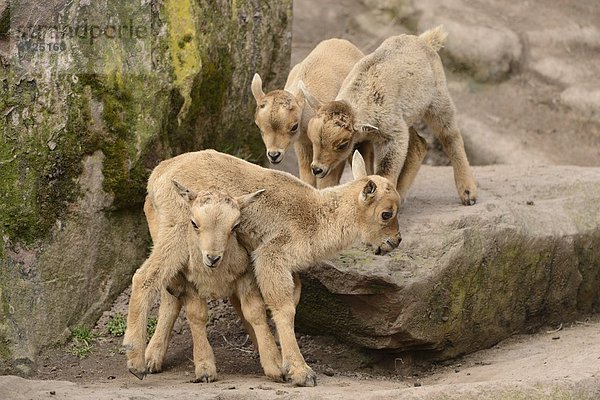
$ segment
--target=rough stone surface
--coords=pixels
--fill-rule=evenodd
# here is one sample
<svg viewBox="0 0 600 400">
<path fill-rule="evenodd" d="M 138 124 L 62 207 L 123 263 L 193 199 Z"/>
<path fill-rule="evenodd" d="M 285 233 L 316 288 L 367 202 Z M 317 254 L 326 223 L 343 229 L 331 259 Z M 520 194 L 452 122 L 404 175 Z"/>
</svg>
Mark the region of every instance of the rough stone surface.
<svg viewBox="0 0 600 400">
<path fill-rule="evenodd" d="M 464 142 L 465 150 L 471 165 L 483 165 L 506 164 L 516 165 L 549 164 L 548 158 L 536 149 L 526 149 L 522 143 L 499 133 L 492 126 L 480 121 L 464 116 L 458 116 L 458 122 Z"/>
<path fill-rule="evenodd" d="M 600 120 L 600 84 L 595 87 L 583 86 L 571 86 L 561 93 L 560 98 L 561 102 L 580 114 L 582 118 Z"/>
<path fill-rule="evenodd" d="M 463 70 L 467 72 L 479 81 L 497 81 L 505 79 L 518 69 L 522 61 L 523 47 L 520 39 L 517 34 L 504 25 L 498 20 L 478 11 L 476 7 L 458 0 L 453 0 L 444 4 L 445 10 L 444 14 L 439 13 L 440 2 L 431 1 L 414 2 L 414 6 L 421 15 L 417 23 L 419 32 L 443 24 L 449 35 L 445 47 L 440 53 L 446 65 L 456 70 Z"/>
<path fill-rule="evenodd" d="M 327 333 L 366 348 L 379 349 L 431 359 L 444 359 L 489 347 L 514 333 L 530 331 L 544 324 L 569 321 L 582 314 L 600 311 L 600 255 L 600 168 L 495 166 L 475 168 L 475 173 L 480 185 L 480 194 L 476 207 L 460 206 L 455 192 L 451 168 L 423 166 L 400 216 L 403 241 L 399 249 L 388 256 L 376 256 L 359 249 L 348 250 L 330 263 L 317 266 L 304 275 L 304 286 L 297 317 L 298 325 L 305 331 Z"/>
<path fill-rule="evenodd" d="M 0 300 L 0 371 L 28 372 L 40 347 L 64 340 L 75 325 L 91 326 L 124 288 L 147 253 L 149 240 L 141 211 L 148 171 L 160 160 L 185 151 L 211 147 L 257 161 L 263 153 L 260 137 L 251 117 L 254 104 L 249 88 L 251 77 L 258 70 L 269 85 L 283 86 L 288 71 L 291 40 L 291 0 L 271 3 L 241 0 L 229 2 L 167 0 L 163 2 L 77 1 L 54 0 L 50 2 L 10 2 L 11 8 L 0 8 L 0 116 Z M 86 23 L 88 36 L 64 39 L 68 49 L 53 47 L 34 52 L 23 35 L 58 46 L 61 42 L 51 26 L 76 29 Z M 104 29 L 107 36 L 92 38 L 93 25 Z M 118 37 L 108 26 L 126 26 Z"/>
</svg>

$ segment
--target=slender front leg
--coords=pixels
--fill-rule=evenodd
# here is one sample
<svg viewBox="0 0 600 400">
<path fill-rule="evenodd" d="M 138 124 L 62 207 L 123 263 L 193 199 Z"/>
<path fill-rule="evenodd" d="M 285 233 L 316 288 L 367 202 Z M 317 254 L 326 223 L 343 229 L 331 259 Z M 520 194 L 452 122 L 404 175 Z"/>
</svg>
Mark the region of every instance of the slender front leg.
<svg viewBox="0 0 600 400">
<path fill-rule="evenodd" d="M 409 134 L 408 127 L 402 118 L 396 118 L 392 123 L 383 127 L 381 131 L 382 136 L 375 145 L 375 173 L 386 178 L 395 185 L 397 183 L 402 167 L 405 162 L 408 150 Z"/>
<path fill-rule="evenodd" d="M 265 251 L 255 259 L 255 272 L 259 287 L 265 301 L 272 314 L 278 333 L 281 347 L 283 366 L 293 383 L 299 386 L 316 386 L 316 375 L 306 363 L 301 353 L 295 337 L 294 326 L 295 311 L 294 296 L 294 280 L 290 271 L 279 265 L 274 264 L 268 260 L 277 260 L 278 248 L 269 255 Z"/>
<path fill-rule="evenodd" d="M 301 280 L 298 273 L 293 273 L 294 290 L 293 294 L 294 302 L 295 307 L 297 307 L 299 303 L 301 295 L 301 289 L 302 285 Z M 276 337 L 276 343 L 280 343 L 277 331 L 275 334 L 276 334 L 275 339 Z"/>
<path fill-rule="evenodd" d="M 243 278 L 238 281 L 236 291 L 239 296 L 241 309 L 244 318 L 248 323 L 255 334 L 255 344 L 259 353 L 261 366 L 262 366 L 265 374 L 272 379 L 278 381 L 283 381 L 285 376 L 285 372 L 282 367 L 282 362 L 281 355 L 267 323 L 265 304 L 252 274 L 248 274 Z"/>
<path fill-rule="evenodd" d="M 427 143 L 417 132 L 413 127 L 409 127 L 409 141 L 407 155 L 397 183 L 397 190 L 401 198 L 401 202 L 405 201 L 410 187 L 414 181 L 424 158 L 427 153 Z"/>
<path fill-rule="evenodd" d="M 316 188 L 316 177 L 312 173 L 311 167 L 312 157 L 312 146 L 311 142 L 306 139 L 306 141 L 300 138 L 294 144 L 294 149 L 296 153 L 299 165 L 299 171 L 300 179 L 310 185 Z"/>
<path fill-rule="evenodd" d="M 184 305 L 192 336 L 193 344 L 193 355 L 195 367 L 195 383 L 204 382 L 212 382 L 217 379 L 217 375 L 214 354 L 208 340 L 206 332 L 206 324 L 208 320 L 208 308 L 206 299 L 202 298 L 197 295 L 186 295 L 184 299 Z"/>
<path fill-rule="evenodd" d="M 182 301 L 178 298 L 170 294 L 164 287 L 161 291 L 161 295 L 158 319 L 154 335 L 152 336 L 145 353 L 146 365 L 148 373 L 157 373 L 162 371 L 162 366 L 171 336 L 174 324 L 178 316 L 182 306 Z"/>
</svg>

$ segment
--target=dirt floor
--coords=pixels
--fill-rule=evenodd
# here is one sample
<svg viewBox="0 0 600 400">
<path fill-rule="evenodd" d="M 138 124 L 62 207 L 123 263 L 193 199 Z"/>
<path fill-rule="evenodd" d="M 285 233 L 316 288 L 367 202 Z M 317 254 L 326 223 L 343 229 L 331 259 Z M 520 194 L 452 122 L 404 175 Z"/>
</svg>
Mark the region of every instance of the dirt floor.
<svg viewBox="0 0 600 400">
<path fill-rule="evenodd" d="M 257 355 L 247 339 L 231 308 L 224 303 L 214 304 L 208 336 L 216 355 L 220 380 L 207 384 L 194 384 L 190 332 L 184 320 L 178 322 L 168 353 L 164 373 L 151 375 L 140 381 L 125 370 L 125 355 L 120 352 L 120 338 L 111 336 L 103 325 L 114 313 L 122 311 L 126 304 L 126 296 L 122 296 L 111 311 L 107 313 L 95 331 L 92 353 L 84 359 L 71 354 L 69 346 L 54 349 L 44 354 L 35 380 L 25 380 L 15 377 L 0 377 L 0 399 L 159 399 L 166 398 L 189 399 L 306 399 L 334 398 L 355 399 L 546 399 L 595 399 L 600 398 L 600 319 L 595 317 L 558 327 L 549 327 L 533 335 L 517 335 L 490 349 L 454 360 L 418 368 L 405 366 L 403 359 L 397 359 L 394 367 L 384 370 L 370 363 L 368 357 L 329 338 L 299 336 L 301 351 L 318 374 L 318 388 L 297 388 L 288 383 L 273 382 L 262 376 Z"/>
<path fill-rule="evenodd" d="M 217 398 L 222 399 L 283 398 L 338 398 L 385 399 L 389 398 L 424 399 L 600 398 L 600 320 L 596 317 L 559 327 L 548 327 L 535 335 L 518 335 L 490 349 L 445 363 L 415 366 L 397 358 L 394 365 L 380 366 L 372 356 L 330 338 L 298 335 L 302 354 L 318 374 L 319 386 L 315 388 L 295 388 L 289 384 L 272 382 L 263 377 L 257 355 L 227 301 L 216 301 L 211 304 L 209 338 L 215 352 L 221 380 L 210 384 L 191 384 L 193 371 L 190 331 L 182 317 L 176 324 L 163 372 L 140 381 L 127 372 L 125 357 L 120 350 L 121 338 L 106 333 L 106 323 L 117 313 L 125 313 L 128 296 L 126 291 L 99 322 L 95 330 L 91 353 L 83 359 L 71 354 L 71 343 L 41 354 L 39 367 L 32 380 L 24 381 L 15 377 L 0 377 L 0 399 L 41 399 L 54 398 L 87 399 Z M 600 166 L 600 110 L 592 118 L 575 111 L 561 101 L 562 92 L 574 85 L 599 87 L 600 47 L 571 45 L 558 39 L 544 44 L 539 37 L 561 25 L 600 26 L 600 7 L 596 0 L 587 0 L 575 3 L 536 0 L 524 2 L 476 1 L 471 5 L 481 12 L 496 16 L 521 37 L 526 37 L 525 61 L 519 73 L 500 83 L 478 83 L 459 73 L 449 73 L 449 85 L 461 118 L 474 121 L 494 132 L 491 138 L 502 138 L 488 144 L 499 152 L 530 154 L 533 162 Z M 293 64 L 303 58 L 319 40 L 333 36 L 349 38 L 367 53 L 377 47 L 383 37 L 407 31 L 395 18 L 366 6 L 358 0 L 332 0 L 326 9 L 319 0 L 296 0 L 295 4 Z M 549 58 L 555 60 L 554 66 L 567 65 L 574 67 L 560 74 L 549 68 L 539 68 Z M 444 164 L 443 156 L 428 163 Z M 285 167 L 294 170 L 293 161 Z"/>
</svg>

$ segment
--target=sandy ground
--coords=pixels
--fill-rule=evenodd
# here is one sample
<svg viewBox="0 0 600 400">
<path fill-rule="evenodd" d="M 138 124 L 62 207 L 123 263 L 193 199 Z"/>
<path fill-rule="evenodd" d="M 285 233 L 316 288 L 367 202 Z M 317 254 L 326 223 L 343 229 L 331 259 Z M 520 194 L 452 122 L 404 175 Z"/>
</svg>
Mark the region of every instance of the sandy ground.
<svg viewBox="0 0 600 400">
<path fill-rule="evenodd" d="M 430 372 L 402 376 L 402 360 L 398 361 L 398 372 L 386 375 L 353 374 L 333 371 L 318 374 L 319 386 L 315 388 L 296 388 L 287 383 L 272 382 L 256 373 L 222 373 L 219 382 L 207 384 L 189 383 L 193 369 L 188 359 L 180 358 L 176 363 L 185 364 L 182 372 L 182 365 L 174 365 L 164 373 L 149 376 L 143 382 L 124 372 L 125 358 L 117 353 L 112 356 L 117 366 L 111 369 L 82 374 L 67 381 L 47 380 L 26 380 L 12 376 L 0 377 L 0 398 L 17 400 L 54 398 L 61 399 L 245 399 L 388 399 L 392 398 L 413 399 L 536 399 L 540 398 L 581 399 L 600 399 L 600 319 L 586 320 L 561 329 L 546 330 L 534 335 L 517 335 L 490 349 L 476 353 L 443 366 L 435 366 Z M 219 361 L 219 348 L 215 348 L 217 355 Z"/>
</svg>

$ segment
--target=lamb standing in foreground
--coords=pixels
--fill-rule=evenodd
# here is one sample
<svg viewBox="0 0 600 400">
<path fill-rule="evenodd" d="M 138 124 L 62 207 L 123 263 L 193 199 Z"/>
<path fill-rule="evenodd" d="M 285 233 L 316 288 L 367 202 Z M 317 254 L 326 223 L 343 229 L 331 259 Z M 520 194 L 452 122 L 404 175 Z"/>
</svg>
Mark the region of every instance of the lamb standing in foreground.
<svg viewBox="0 0 600 400">
<path fill-rule="evenodd" d="M 456 187 L 463 205 L 473 205 L 477 199 L 477 186 L 466 156 L 462 137 L 455 119 L 455 108 L 448 91 L 443 66 L 437 52 L 443 45 L 447 34 L 440 26 L 419 35 L 400 35 L 386 39 L 379 48 L 356 64 L 345 80 L 335 100 L 322 105 L 308 90 L 304 95 L 312 107 L 318 110 L 317 115 L 309 122 L 308 136 L 313 146 L 313 169 L 317 177 L 324 178 L 347 158 L 354 144 L 366 141 L 372 142 L 375 150 L 375 173 L 395 182 L 403 200 L 420 166 L 425 153 L 424 142 L 414 131 L 408 131 L 412 126 L 423 118 L 438 137 L 453 166 Z"/>
<path fill-rule="evenodd" d="M 141 338 L 145 342 L 146 315 L 151 295 L 161 288 L 161 301 L 157 328 L 145 353 L 146 365 L 129 370 L 142 380 L 146 372 L 160 372 L 174 323 L 183 304 L 192 334 L 196 382 L 211 382 L 217 377 L 214 355 L 206 336 L 206 325 L 208 318 L 207 298 L 220 298 L 230 296 L 258 349 L 262 366 L 266 375 L 274 379 L 281 379 L 282 375 L 280 353 L 267 324 L 265 306 L 251 268 L 247 251 L 238 244 L 236 229 L 241 217 L 241 211 L 259 197 L 263 191 L 233 198 L 225 193 L 217 191 L 193 191 L 174 181 L 165 183 L 168 189 L 157 199 L 150 190 L 144 207 L 154 245 L 151 255 L 133 277 L 134 288 L 142 275 L 147 289 L 151 287 L 153 292 L 132 290 L 125 340 L 125 344 L 132 342 L 131 337 Z M 128 350 L 131 358 L 143 354 L 143 348 L 136 346 Z M 177 259 L 178 265 L 170 265 L 169 261 Z M 145 319 L 139 324 L 138 318 Z"/>
<path fill-rule="evenodd" d="M 298 64 L 290 71 L 284 90 L 274 90 L 265 94 L 262 88 L 262 81 L 259 75 L 255 73 L 251 86 L 252 92 L 257 104 L 254 120 L 261 131 L 262 138 L 267 150 L 267 156 L 270 162 L 274 164 L 281 162 L 288 147 L 293 143 L 298 160 L 300 177 L 304 182 L 317 187 L 317 180 L 311 171 L 312 145 L 306 134 L 308 122 L 315 113 L 306 103 L 299 84 L 302 80 L 314 96 L 325 101 L 333 100 L 338 92 L 344 79 L 353 67 L 364 55 L 359 49 L 347 40 L 339 39 L 329 39 L 319 43 L 303 61 Z M 318 180 L 318 187 L 322 188 L 336 185 L 339 181 L 344 168 L 343 162 L 328 177 Z M 372 147 L 368 144 L 360 148 L 368 166 L 372 165 Z"/>
<path fill-rule="evenodd" d="M 216 151 L 206 150 L 181 155 L 161 163 L 152 173 L 148 185 L 149 195 L 158 209 L 165 207 L 178 195 L 171 182 L 175 179 L 191 190 L 200 191 L 213 187 L 219 187 L 235 196 L 261 189 L 267 189 L 254 203 L 244 209 L 237 232 L 238 241 L 251 253 L 257 282 L 266 304 L 271 311 L 279 335 L 284 369 L 295 384 L 303 386 L 316 386 L 316 376 L 301 355 L 294 333 L 295 306 L 293 273 L 307 268 L 334 255 L 359 239 L 375 247 L 377 254 L 384 254 L 396 248 L 401 240 L 396 216 L 400 198 L 393 185 L 385 178 L 378 176 L 367 176 L 364 162 L 359 153 L 355 152 L 352 168 L 355 181 L 323 190 L 318 190 L 287 173 L 264 168 Z M 188 254 L 181 251 L 152 252 L 150 257 L 134 276 L 129 311 L 128 326 L 124 342 L 128 347 L 128 366 L 133 373 L 142 373 L 145 369 L 144 350 L 147 315 L 152 293 L 158 289 L 164 277 L 175 276 L 188 259 Z M 186 220 L 172 227 L 161 221 L 161 227 L 174 239 L 185 238 Z"/>
</svg>

